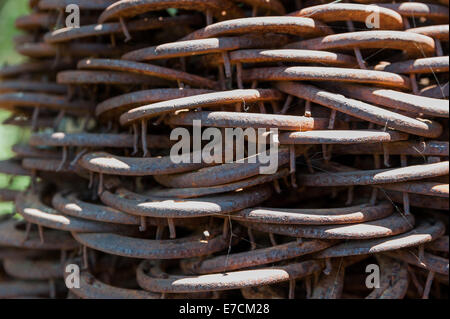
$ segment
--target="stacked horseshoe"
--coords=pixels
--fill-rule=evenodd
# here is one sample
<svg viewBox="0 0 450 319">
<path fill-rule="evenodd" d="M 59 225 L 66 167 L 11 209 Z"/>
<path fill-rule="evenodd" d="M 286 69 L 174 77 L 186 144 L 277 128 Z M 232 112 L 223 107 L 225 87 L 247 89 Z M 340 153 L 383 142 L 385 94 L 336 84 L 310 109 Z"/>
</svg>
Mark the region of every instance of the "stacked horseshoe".
<svg viewBox="0 0 450 319">
<path fill-rule="evenodd" d="M 0 174 L 31 176 L 30 188 L 23 192 L 0 190 L 1 201 L 14 201 L 20 221 L 8 216 L 0 220 L 0 297 L 135 298 L 405 298 L 441 298 L 448 295 L 448 199 L 449 195 L 448 92 L 448 1 L 413 2 L 372 4 L 368 1 L 200 0 L 70 0 L 80 8 L 80 27 L 64 27 L 66 0 L 30 1 L 31 14 L 18 18 L 15 25 L 25 33 L 15 39 L 17 51 L 29 59 L 24 64 L 0 68 L 0 106 L 13 114 L 4 124 L 28 127 L 32 132 L 26 144 L 14 145 L 15 158 L 0 162 Z M 270 174 L 260 173 L 265 164 L 256 153 L 246 152 L 231 162 L 212 156 L 196 161 L 193 149 L 184 154 L 187 162 L 174 162 L 172 129 L 182 127 L 189 133 L 197 130 L 198 120 L 203 128 L 277 129 L 276 170 Z M 380 266 L 380 288 L 365 287 L 365 268 L 369 263 Z M 66 286 L 73 265 L 80 267 L 80 287 Z M 247 134 L 245 146 L 256 142 Z"/>
</svg>

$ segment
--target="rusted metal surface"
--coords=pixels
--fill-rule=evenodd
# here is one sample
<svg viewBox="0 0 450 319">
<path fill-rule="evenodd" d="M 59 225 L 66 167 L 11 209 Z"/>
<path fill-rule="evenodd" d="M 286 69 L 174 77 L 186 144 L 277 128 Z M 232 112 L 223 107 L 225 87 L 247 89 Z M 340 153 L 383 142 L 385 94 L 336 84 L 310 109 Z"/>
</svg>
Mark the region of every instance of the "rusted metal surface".
<svg viewBox="0 0 450 319">
<path fill-rule="evenodd" d="M 166 218 L 183 218 L 207 216 L 222 215 L 237 211 L 262 202 L 271 196 L 271 190 L 266 187 L 260 187 L 238 192 L 234 192 L 213 196 L 207 196 L 196 199 L 179 199 L 175 200 L 165 199 L 157 200 L 147 199 L 143 196 L 124 190 L 120 191 L 119 194 L 113 194 L 107 191 L 101 194 L 101 198 L 104 203 L 115 208 L 133 215 Z"/>
<path fill-rule="evenodd" d="M 250 228 L 260 231 L 294 237 L 308 238 L 327 239 L 363 239 L 393 236 L 399 234 L 406 232 L 413 228 L 414 220 L 410 217 L 405 217 L 398 214 L 393 214 L 390 216 L 373 221 L 344 225 L 321 225 L 317 226 L 307 225 L 292 225 L 261 223 L 256 223 L 238 220 L 240 224 L 242 224 Z"/>
<path fill-rule="evenodd" d="M 20 193 L 20 191 L 7 189 L 0 189 L 0 202 L 3 202 L 14 201 L 16 196 Z"/>
<path fill-rule="evenodd" d="M 203 163 L 174 163 L 170 158 L 170 156 L 156 157 L 129 157 L 117 156 L 103 152 L 93 152 L 85 155 L 80 159 L 79 164 L 82 167 L 90 171 L 103 174 L 134 176 L 140 176 L 166 174 L 172 174 L 195 170 L 207 166 Z"/>
<path fill-rule="evenodd" d="M 447 24 L 443 24 L 445 25 L 437 25 L 421 27 L 413 28 L 405 30 L 408 32 L 420 33 L 441 41 L 448 41 L 449 29 L 449 25 Z"/>
<path fill-rule="evenodd" d="M 425 73 L 444 72 L 448 72 L 449 68 L 449 56 L 441 56 L 442 57 L 419 58 L 421 59 L 410 60 L 388 64 L 389 65 L 384 65 L 376 66 L 376 70 L 380 70 L 389 72 L 405 74 L 418 74 Z"/>
<path fill-rule="evenodd" d="M 269 175 L 260 175 L 237 181 L 215 186 L 201 187 L 166 188 L 155 189 L 145 192 L 145 195 L 152 197 L 164 197 L 187 198 L 194 198 L 214 194 L 244 189 L 263 184 L 275 181 L 278 179 L 286 177 L 290 174 L 288 169 L 280 169 L 277 173 Z"/>
<path fill-rule="evenodd" d="M 29 118 L 19 117 L 15 117 L 17 116 L 13 115 L 3 121 L 2 124 L 5 125 L 12 125 L 21 128 L 34 126 L 37 129 L 41 129 L 50 128 L 54 126 L 54 121 L 53 117 L 43 116 L 40 117 L 35 121 Z"/>
<path fill-rule="evenodd" d="M 348 97 L 387 107 L 390 109 L 411 112 L 412 114 L 417 113 L 437 117 L 449 118 L 449 102 L 448 100 L 425 97 L 422 97 L 408 93 L 387 89 L 350 84 L 338 83 L 333 83 L 333 85 L 326 85 L 325 87 L 343 94 Z"/>
<path fill-rule="evenodd" d="M 57 82 L 63 84 L 69 84 L 73 85 L 80 84 L 98 84 L 121 85 L 153 85 L 160 86 L 166 83 L 162 80 L 155 78 L 140 74 L 128 74 L 120 72 L 93 71 L 65 71 L 59 72 L 57 78 Z"/>
<path fill-rule="evenodd" d="M 326 273 L 320 274 L 320 277 L 315 284 L 313 289 L 306 297 L 309 299 L 337 299 L 342 298 L 346 267 L 351 265 L 357 261 L 353 256 L 349 258 L 343 258 L 335 259 L 330 262 L 332 267 L 331 273 L 324 274 Z"/>
<path fill-rule="evenodd" d="M 61 154 L 59 152 L 42 148 L 37 148 L 32 146 L 28 144 L 14 144 L 11 149 L 16 155 L 16 157 L 25 158 L 25 157 L 29 157 L 46 158 L 59 159 L 61 158 Z"/>
<path fill-rule="evenodd" d="M 428 244 L 427 246 L 430 250 L 435 251 L 449 252 L 449 236 L 443 236 Z"/>
<path fill-rule="evenodd" d="M 444 197 L 433 197 L 425 195 L 419 194 L 409 194 L 409 202 L 411 206 L 417 207 L 434 209 L 441 210 L 449 210 L 449 197 L 442 198 Z M 387 196 L 394 202 L 399 203 L 403 203 L 403 197 L 401 193 L 394 191 L 387 191 Z"/>
<path fill-rule="evenodd" d="M 42 203 L 36 195 L 30 194 L 17 196 L 15 203 L 17 210 L 27 222 L 58 230 L 85 232 L 107 232 L 124 230 L 127 228 L 123 228 L 119 225 L 110 224 L 94 221 L 92 221 L 64 215 Z"/>
<path fill-rule="evenodd" d="M 91 10 L 103 10 L 114 3 L 114 0 L 72 0 L 41 0 L 38 4 L 39 9 L 48 10 L 65 9 L 68 4 L 74 4 L 79 5 L 80 9 Z"/>
<path fill-rule="evenodd" d="M 122 33 L 122 27 L 120 23 L 105 23 L 101 24 L 85 25 L 76 28 L 68 27 L 59 29 L 48 33 L 44 35 L 44 41 L 51 44 L 68 42 L 74 40 L 105 35 L 118 34 Z M 168 17 L 157 17 L 145 18 L 127 23 L 127 29 L 131 32 L 146 31 L 170 27 L 181 24 L 182 25 L 200 25 L 201 20 L 199 16 L 191 15 L 180 15 L 182 16 Z"/>
<path fill-rule="evenodd" d="M 29 145 L 34 146 L 70 147 L 80 147 L 99 148 L 103 147 L 114 148 L 122 148 L 133 147 L 134 142 L 133 137 L 131 134 L 85 133 L 71 133 L 56 132 L 54 133 L 36 133 L 31 136 L 29 141 Z M 147 138 L 149 147 L 156 148 L 164 148 L 172 142 L 164 135 L 148 135 Z"/>
<path fill-rule="evenodd" d="M 94 43 L 72 43 L 64 44 L 65 49 L 62 49 L 56 45 L 49 44 L 44 42 L 33 43 L 27 42 L 16 47 L 16 50 L 23 55 L 32 58 L 53 58 L 58 56 L 62 50 L 66 55 L 71 57 L 100 56 L 116 56 L 123 53 L 124 49 L 112 46 L 108 44 Z"/>
<path fill-rule="evenodd" d="M 87 271 L 82 271 L 80 275 L 80 287 L 78 288 L 71 289 L 71 292 L 77 296 L 83 299 L 160 299 L 160 294 L 153 293 L 135 289 L 131 289 L 116 287 L 107 284 L 95 278 L 92 274 Z"/>
<path fill-rule="evenodd" d="M 305 37 L 311 37 L 324 35 L 333 33 L 333 31 L 326 25 L 309 18 L 295 17 L 286 17 L 255 17 L 229 20 L 209 25 L 190 34 L 180 40 L 184 41 L 202 39 L 220 36 L 227 36 L 239 34 L 258 33 L 279 33 L 288 34 Z"/>
<path fill-rule="evenodd" d="M 208 255 L 222 250 L 228 247 L 229 243 L 229 238 L 225 237 L 220 233 L 214 237 L 214 233 L 211 233 L 211 238 L 207 238 L 203 235 L 192 236 L 184 238 L 161 240 L 144 239 L 124 236 L 112 233 L 72 233 L 75 239 L 82 244 L 96 250 L 115 255 L 133 258 L 146 259 L 172 259 L 189 258 L 199 256 Z"/>
<path fill-rule="evenodd" d="M 285 36 L 266 35 L 268 36 L 250 36 L 228 37 L 213 38 L 175 42 L 147 48 L 132 51 L 122 56 L 123 60 L 141 61 L 154 60 L 197 55 L 226 52 L 238 49 L 255 48 L 264 48 L 273 46 L 282 45 L 288 40 Z"/>
<path fill-rule="evenodd" d="M 367 131 L 337 130 L 329 131 L 331 130 L 312 130 L 314 131 L 302 132 L 282 133 L 279 137 L 279 142 L 282 144 L 343 144 L 368 143 L 391 142 L 408 139 L 408 135 L 392 131 L 385 132 L 368 130 Z"/>
<path fill-rule="evenodd" d="M 414 2 L 409 3 L 405 2 L 403 3 L 387 3 L 377 4 L 378 6 L 391 9 L 396 11 L 405 17 L 412 17 L 416 18 L 423 17 L 433 20 L 438 23 L 441 22 L 449 22 L 449 17 L 448 8 L 444 6 L 435 4 L 424 3 Z"/>
<path fill-rule="evenodd" d="M 12 220 L 0 222 L 0 245 L 4 246 L 31 249 L 48 250 L 69 250 L 78 247 L 78 245 L 68 233 L 56 231 L 47 231 L 45 235 L 46 241 L 42 243 L 36 230 L 33 229 L 29 234 L 27 239 L 24 225 Z"/>
<path fill-rule="evenodd" d="M 21 91 L 40 92 L 55 94 L 66 94 L 66 89 L 64 86 L 54 83 L 49 82 L 49 83 L 33 81 L 26 81 L 22 80 L 20 81 L 14 80 L 16 81 L 4 81 L 0 82 L 0 93 L 9 92 Z"/>
<path fill-rule="evenodd" d="M 237 181 L 260 174 L 260 167 L 264 166 L 258 157 L 254 163 L 248 162 L 248 158 L 243 160 L 243 163 L 235 162 L 208 167 L 203 168 L 196 171 L 185 173 L 155 176 L 155 179 L 161 184 L 166 187 L 178 188 L 193 187 L 210 187 L 229 183 Z M 279 149 L 277 153 L 278 157 L 278 165 L 280 166 L 289 162 L 290 158 L 290 153 L 288 149 L 283 147 Z"/>
<path fill-rule="evenodd" d="M 7 274 L 13 277 L 21 279 L 43 280 L 47 279 L 62 278 L 62 266 L 60 261 L 48 260 L 15 259 L 3 259 L 3 266 Z"/>
<path fill-rule="evenodd" d="M 62 61 L 55 65 L 55 62 L 51 60 L 35 60 L 37 61 L 25 62 L 20 64 L 14 65 L 5 65 L 0 68 L 0 78 L 7 78 L 16 77 L 22 74 L 34 74 L 42 72 L 44 73 L 50 70 L 58 70 L 58 69 L 70 67 L 73 64 L 66 61 Z"/>
<path fill-rule="evenodd" d="M 56 193 L 51 201 L 54 208 L 64 214 L 76 217 L 92 220 L 117 224 L 124 224 L 135 225 L 139 224 L 139 219 L 132 215 L 127 214 L 107 206 L 105 206 L 84 202 L 78 199 L 75 194 L 70 194 L 65 196 L 61 193 Z"/>
<path fill-rule="evenodd" d="M 146 12 L 162 10 L 170 8 L 176 8 L 186 10 L 191 10 L 205 12 L 210 9 L 212 15 L 219 19 L 231 19 L 243 16 L 242 11 L 232 2 L 228 0 L 186 0 L 182 1 L 170 0 L 144 0 L 132 1 L 122 0 L 116 2 L 108 7 L 99 17 L 99 22 L 102 23 L 106 21 L 113 20 L 120 18 L 129 18 Z"/>
<path fill-rule="evenodd" d="M 420 34 L 413 34 L 401 31 L 380 31 L 371 31 L 349 32 L 340 34 L 330 35 L 324 37 L 297 42 L 286 45 L 285 48 L 292 49 L 330 50 L 348 50 L 356 48 L 363 49 L 390 49 L 406 51 L 408 55 L 417 57 L 425 54 L 428 55 L 432 54 L 435 50 L 434 40 L 427 36 Z"/>
<path fill-rule="evenodd" d="M 442 85 L 431 85 L 422 89 L 419 93 L 422 96 L 440 99 L 443 98 L 448 98 L 449 96 L 449 88 L 448 81 L 447 83 L 441 86 Z"/>
<path fill-rule="evenodd" d="M 390 111 L 378 107 L 373 105 L 356 100 L 348 98 L 342 95 L 329 92 L 320 89 L 315 86 L 291 82 L 281 82 L 276 84 L 277 88 L 284 92 L 330 108 L 384 127 L 385 126 L 411 134 L 433 138 L 439 137 L 442 133 L 442 126 L 437 122 L 429 120 L 421 120 L 409 117 Z"/>
<path fill-rule="evenodd" d="M 222 127 L 237 127 L 246 128 L 250 127 L 255 128 L 267 128 L 276 127 L 280 130 L 284 130 L 295 131 L 299 130 L 304 131 L 324 129 L 328 127 L 328 118 L 319 118 L 300 116 L 264 114 L 258 113 L 243 113 L 231 112 L 209 111 L 203 111 L 201 112 L 183 112 L 170 116 L 167 121 L 169 125 L 176 125 L 183 126 L 185 125 L 192 126 L 194 120 L 200 120 L 203 126 Z"/>
<path fill-rule="evenodd" d="M 96 115 L 100 118 L 108 118 L 113 116 L 117 116 L 135 107 L 146 105 L 168 100 L 173 100 L 190 96 L 199 95 L 212 92 L 210 90 L 200 89 L 192 89 L 188 88 L 180 89 L 169 88 L 167 89 L 157 89 L 138 91 L 113 97 L 104 101 L 103 101 L 96 106 Z"/>
<path fill-rule="evenodd" d="M 383 255 L 377 255 L 377 260 L 380 265 L 380 272 L 382 275 L 380 279 L 380 287 L 373 290 L 365 299 L 403 299 L 406 294 L 409 282 L 407 268 L 405 264 L 394 260 L 390 258 Z"/>
<path fill-rule="evenodd" d="M 15 280 L 8 282 L 0 282 L 0 295 L 1 299 L 6 298 L 32 297 L 37 296 L 48 295 L 49 291 L 49 285 L 47 281 L 39 281 L 35 282 L 31 281 L 23 281 Z"/>
<path fill-rule="evenodd" d="M 171 113 L 179 110 L 209 107 L 216 107 L 233 104 L 242 103 L 264 102 L 277 101 L 282 99 L 282 94 L 275 90 L 234 90 L 226 92 L 208 93 L 191 96 L 150 104 L 135 108 L 121 115 L 120 122 L 123 125 L 128 125 L 138 120 L 148 119 L 154 117 L 159 116 L 165 113 Z"/>
<path fill-rule="evenodd" d="M 439 141 L 429 140 L 421 142 L 409 140 L 411 141 L 404 141 L 389 143 L 384 145 L 376 144 L 359 144 L 339 146 L 335 147 L 334 150 L 339 153 L 343 151 L 347 154 L 383 154 L 385 151 L 392 155 L 424 156 L 449 157 L 449 143 L 445 141 Z"/>
<path fill-rule="evenodd" d="M 0 161 L 0 172 L 4 174 L 10 175 L 29 176 L 32 174 L 29 170 L 23 168 L 18 161 L 13 159 L 8 159 L 10 160 L 4 160 Z"/>
<path fill-rule="evenodd" d="M 56 17 L 48 13 L 31 13 L 31 14 L 18 17 L 15 22 L 15 27 L 19 29 L 27 30 L 31 30 L 35 28 L 49 28 L 53 26 L 56 22 Z"/>
<path fill-rule="evenodd" d="M 383 169 L 363 171 L 352 171 L 330 172 L 310 174 L 302 174 L 297 176 L 299 180 L 303 185 L 312 186 L 339 186 L 362 185 L 366 185 L 392 183 L 406 182 L 414 180 L 418 180 L 426 178 L 448 175 L 449 171 L 448 160 L 440 163 L 417 165 L 391 169 Z"/>
<path fill-rule="evenodd" d="M 268 10 L 279 15 L 281 15 L 285 14 L 285 9 L 282 3 L 278 0 L 273 0 L 269 1 L 263 0 L 243 0 L 238 2 L 243 3 L 253 7 L 253 12 L 254 12 L 258 9 Z"/>
<path fill-rule="evenodd" d="M 162 78 L 167 80 L 178 81 L 194 86 L 203 87 L 211 89 L 215 88 L 218 84 L 216 82 L 203 77 L 175 70 L 154 65 L 147 64 L 129 61 L 106 59 L 88 59 L 79 61 L 77 67 L 80 69 L 96 69 L 111 70 L 134 73 Z"/>
<path fill-rule="evenodd" d="M 72 165 L 68 162 L 62 162 L 62 160 L 49 159 L 41 158 L 24 158 L 22 161 L 22 167 L 31 171 L 31 172 L 42 171 L 48 172 L 71 173 L 77 173 L 78 168 Z"/>
<path fill-rule="evenodd" d="M 64 96 L 30 92 L 14 92 L 12 93 L 8 93 L 0 94 L 0 107 L 8 109 L 16 107 L 25 107 L 44 108 L 54 110 L 63 110 L 70 113 L 81 114 L 89 114 L 93 109 L 93 105 L 87 101 L 68 101 Z"/>
<path fill-rule="evenodd" d="M 113 286 L 102 281 L 97 278 L 88 270 L 82 270 L 80 274 L 80 287 L 71 289 L 69 291 L 76 296 L 83 299 L 160 299 L 164 297 L 161 294 L 148 292 L 141 289 L 137 289 L 124 288 L 116 286 Z M 201 293 L 199 294 L 172 294 L 169 298 L 179 299 L 202 298 L 210 297 L 208 293 Z M 72 260 L 69 262 L 82 266 L 81 260 Z"/>
<path fill-rule="evenodd" d="M 12 248 L 8 247 L 1 247 L 0 250 L 0 259 L 5 259 L 12 258 L 10 259 L 26 258 L 30 257 L 31 258 L 36 257 L 42 255 L 40 251 L 38 251 L 30 249 Z"/>
<path fill-rule="evenodd" d="M 281 49 L 248 49 L 246 50 L 236 50 L 229 53 L 229 59 L 231 64 L 246 63 L 286 62 L 318 63 L 328 65 L 345 66 L 349 67 L 357 65 L 355 58 L 350 55 L 339 53 L 334 53 L 325 51 L 311 50 Z M 224 64 L 223 55 L 209 55 L 204 58 L 210 65 Z"/>
<path fill-rule="evenodd" d="M 413 265 L 435 272 L 445 275 L 449 275 L 449 262 L 448 258 L 444 258 L 425 252 L 422 257 L 417 258 L 419 254 L 417 250 L 411 249 L 406 250 L 401 250 L 394 253 L 390 252 L 386 252 L 385 254 Z"/>
<path fill-rule="evenodd" d="M 424 195 L 440 197 L 447 198 L 449 197 L 449 184 L 446 184 L 434 182 L 407 182 L 403 183 L 384 184 L 379 186 L 385 189 L 390 190 L 410 193 Z"/>
<path fill-rule="evenodd" d="M 294 67 L 282 67 L 260 68 L 244 70 L 242 76 L 243 81 L 302 81 L 312 81 L 355 82 L 371 84 L 377 84 L 383 86 L 393 87 L 405 89 L 409 88 L 409 80 L 397 74 L 372 70 L 365 70 L 345 68 L 321 67 L 310 67 L 296 66 Z"/>
<path fill-rule="evenodd" d="M 281 289 L 272 288 L 269 284 L 264 286 L 260 286 L 244 288 L 240 289 L 240 291 L 244 299 L 285 299 L 288 295 Z"/>
</svg>

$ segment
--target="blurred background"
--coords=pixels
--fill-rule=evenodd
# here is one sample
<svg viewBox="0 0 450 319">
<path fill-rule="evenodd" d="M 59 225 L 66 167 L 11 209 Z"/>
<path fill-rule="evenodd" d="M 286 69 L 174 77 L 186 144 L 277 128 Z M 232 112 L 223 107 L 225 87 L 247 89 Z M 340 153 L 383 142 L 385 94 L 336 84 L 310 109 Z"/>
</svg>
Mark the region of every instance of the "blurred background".
<svg viewBox="0 0 450 319">
<path fill-rule="evenodd" d="M 21 33 L 14 28 L 14 22 L 16 18 L 27 13 L 29 10 L 27 0 L 0 0 L 0 66 L 7 64 L 18 64 L 24 59 L 14 51 L 13 37 Z M 13 126 L 6 126 L 1 124 L 10 114 L 0 108 L 0 161 L 14 156 L 11 150 L 12 145 L 22 141 L 28 136 L 29 132 Z M 29 177 L 14 177 L 5 175 L 0 173 L 0 188 L 4 188 L 17 189 L 21 190 L 27 187 L 29 181 Z M 0 203 L 0 214 L 9 213 L 13 211 L 13 203 Z"/>
</svg>

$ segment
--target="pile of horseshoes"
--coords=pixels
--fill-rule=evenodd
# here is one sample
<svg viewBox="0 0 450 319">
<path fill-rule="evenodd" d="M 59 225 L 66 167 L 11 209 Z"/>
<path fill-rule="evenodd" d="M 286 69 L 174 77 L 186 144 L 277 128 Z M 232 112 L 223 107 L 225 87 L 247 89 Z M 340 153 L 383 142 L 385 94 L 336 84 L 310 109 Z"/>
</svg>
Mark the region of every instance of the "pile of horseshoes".
<svg viewBox="0 0 450 319">
<path fill-rule="evenodd" d="M 0 162 L 0 174 L 31 177 L 27 191 L 0 189 L 0 201 L 14 201 L 15 215 L 0 216 L 0 298 L 276 298 L 321 299 L 354 298 L 383 299 L 448 297 L 449 124 L 449 0 L 420 2 L 285 0 L 29 0 L 30 14 L 17 18 L 16 27 L 24 32 L 14 39 L 17 52 L 27 58 L 20 64 L 0 67 L 0 107 L 12 115 L 3 123 L 32 131 L 26 143 L 13 145 L 14 157 Z M 247 154 L 239 161 L 218 163 L 207 161 L 175 163 L 171 155 L 171 131 L 180 126 L 192 132 L 196 120 L 205 128 L 277 129 L 277 169 L 272 174 L 261 174 L 262 162 Z M 380 269 L 380 287 L 366 287 L 366 266 L 374 263 Z M 67 4 L 78 5 L 80 26 L 67 26 Z M 67 286 L 70 265 L 80 268 L 80 287 Z"/>
</svg>

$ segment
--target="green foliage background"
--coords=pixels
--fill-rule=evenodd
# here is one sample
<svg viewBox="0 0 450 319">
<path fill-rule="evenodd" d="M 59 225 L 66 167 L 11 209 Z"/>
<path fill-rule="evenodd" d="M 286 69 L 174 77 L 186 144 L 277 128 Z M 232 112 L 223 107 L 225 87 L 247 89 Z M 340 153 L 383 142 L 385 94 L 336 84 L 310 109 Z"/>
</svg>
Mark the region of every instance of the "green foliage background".
<svg viewBox="0 0 450 319">
<path fill-rule="evenodd" d="M 15 64 L 25 60 L 14 51 L 13 37 L 22 33 L 14 28 L 14 23 L 15 19 L 20 16 L 26 14 L 29 10 L 27 0 L 0 0 L 0 65 L 9 64 Z M 13 156 L 11 146 L 24 139 L 29 133 L 14 126 L 7 126 L 0 124 L 0 160 L 6 159 Z M 29 178 L 23 177 L 17 177 L 13 178 L 0 173 L 0 188 L 23 189 L 29 184 Z M 0 214 L 12 212 L 13 208 L 12 203 L 0 203 Z M 0 108 L 0 123 L 9 116 L 9 113 Z"/>
</svg>

